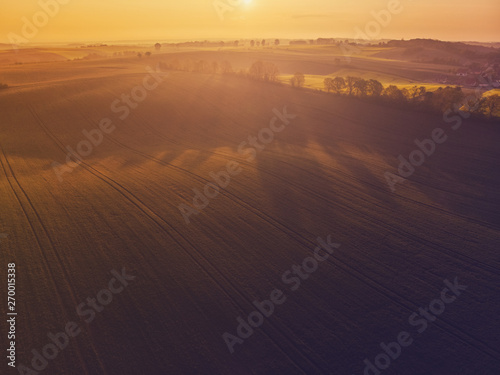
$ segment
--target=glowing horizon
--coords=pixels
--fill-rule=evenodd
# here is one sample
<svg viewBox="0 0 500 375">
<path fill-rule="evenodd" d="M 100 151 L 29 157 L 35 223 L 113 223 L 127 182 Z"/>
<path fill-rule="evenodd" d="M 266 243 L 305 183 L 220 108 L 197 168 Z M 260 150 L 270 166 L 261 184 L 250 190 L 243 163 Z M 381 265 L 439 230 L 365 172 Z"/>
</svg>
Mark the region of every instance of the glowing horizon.
<svg viewBox="0 0 500 375">
<path fill-rule="evenodd" d="M 208 0 L 202 3 L 194 0 L 185 0 L 174 3 L 153 0 L 146 3 L 138 0 L 98 0 L 59 0 L 62 4 L 46 8 L 54 13 L 48 17 L 48 21 L 32 38 L 28 38 L 31 43 L 63 43 L 70 42 L 134 40 L 189 40 L 274 38 L 291 39 L 327 37 L 355 39 L 357 29 L 365 30 L 366 26 L 375 20 L 374 14 L 387 11 L 389 4 L 400 11 L 392 13 L 388 23 L 383 17 L 379 20 L 380 30 L 373 28 L 369 39 L 401 39 L 426 38 L 455 41 L 499 42 L 500 24 L 498 20 L 500 5 L 497 0 L 478 0 L 473 3 L 459 5 L 450 0 L 443 0 L 438 4 L 431 0 L 379 0 L 351 2 L 344 0 L 340 1 L 312 0 L 306 4 L 281 0 L 270 1 L 256 0 L 223 0 Z M 12 34 L 23 37 L 24 17 L 33 23 L 33 16 L 42 10 L 41 3 L 54 4 L 54 0 L 44 0 L 21 3 L 11 0 L 5 0 L 0 20 L 0 43 L 10 43 Z M 43 17 L 38 19 L 39 24 L 43 24 Z"/>
</svg>

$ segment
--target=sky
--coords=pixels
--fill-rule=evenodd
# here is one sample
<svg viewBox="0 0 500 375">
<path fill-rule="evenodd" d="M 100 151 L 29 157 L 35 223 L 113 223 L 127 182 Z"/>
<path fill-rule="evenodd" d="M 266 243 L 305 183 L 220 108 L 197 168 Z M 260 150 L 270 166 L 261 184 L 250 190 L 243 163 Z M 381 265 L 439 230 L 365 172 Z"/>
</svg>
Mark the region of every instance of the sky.
<svg viewBox="0 0 500 375">
<path fill-rule="evenodd" d="M 156 40 L 160 41 L 183 40 L 269 38 L 311 38 L 324 37 L 384 39 L 396 39 L 427 38 L 456 41 L 500 42 L 500 0 L 314 0 L 70 0 L 2 0 L 0 4 L 0 43 L 11 43 L 13 38 L 24 43 L 71 42 L 91 42 L 127 40 Z M 365 32 L 364 36 L 359 37 L 358 30 Z M 27 21 L 35 26 L 26 26 Z"/>
</svg>

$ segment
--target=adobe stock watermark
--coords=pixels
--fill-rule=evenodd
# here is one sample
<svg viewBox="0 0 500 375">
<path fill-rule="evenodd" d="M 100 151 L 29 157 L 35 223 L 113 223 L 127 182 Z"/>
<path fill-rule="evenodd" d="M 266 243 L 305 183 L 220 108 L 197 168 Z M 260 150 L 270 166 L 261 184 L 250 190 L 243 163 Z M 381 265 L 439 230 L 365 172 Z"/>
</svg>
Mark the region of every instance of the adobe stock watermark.
<svg viewBox="0 0 500 375">
<path fill-rule="evenodd" d="M 238 8 L 250 2 L 250 0 L 214 0 L 213 5 L 216 12 L 218 16 L 221 21 L 224 21 L 225 18 L 224 15 L 227 12 L 232 12 L 236 10 Z"/>
<path fill-rule="evenodd" d="M 418 334 L 422 333 L 428 328 L 429 324 L 437 320 L 440 315 L 444 313 L 447 305 L 455 301 L 458 296 L 460 296 L 462 291 L 466 290 L 467 286 L 459 284 L 457 277 L 455 277 L 453 283 L 447 279 L 443 280 L 446 287 L 442 289 L 439 297 L 431 301 L 427 307 L 420 307 L 418 311 L 411 314 L 408 319 L 408 323 L 413 327 L 415 327 Z M 383 342 L 380 343 L 381 352 L 375 356 L 373 361 L 365 358 L 363 362 L 365 366 L 363 371 L 363 375 L 380 375 L 383 370 L 387 370 L 393 361 L 400 357 L 404 348 L 409 347 L 414 341 L 410 332 L 406 331 L 401 331 L 396 336 L 396 340 L 387 344 Z"/>
<path fill-rule="evenodd" d="M 64 173 L 70 173 L 81 164 L 84 158 L 90 156 L 94 150 L 94 148 L 98 146 L 103 142 L 105 134 L 111 134 L 116 128 L 111 118 L 104 118 L 99 121 L 98 125 L 95 129 L 81 131 L 84 137 L 76 146 L 76 150 L 70 146 L 66 146 L 67 153 L 64 165 L 54 161 L 52 167 L 59 181 L 62 182 Z M 164 80 L 169 74 L 161 71 L 158 64 L 156 71 L 149 66 L 145 69 L 150 73 L 143 79 L 142 84 L 136 86 L 127 94 L 122 94 L 120 98 L 113 101 L 110 106 L 111 112 L 117 115 L 122 122 L 130 115 L 131 111 L 136 108 L 148 97 L 148 92 L 155 90 Z"/>
<path fill-rule="evenodd" d="M 226 188 L 232 180 L 230 179 L 243 171 L 239 163 L 235 161 L 228 161 L 225 168 L 217 172 L 212 172 L 208 174 L 214 182 L 207 183 L 201 191 L 195 188 L 193 189 L 194 195 L 191 206 L 183 203 L 177 206 L 186 223 L 189 224 L 191 215 L 197 215 L 205 208 L 209 205 L 211 199 L 216 198 L 220 192 L 220 188 Z M 242 156 L 246 156 L 246 160 L 250 162 L 254 161 L 258 153 L 265 149 L 267 145 L 274 141 L 275 134 L 285 130 L 286 126 L 290 124 L 290 119 L 295 119 L 297 115 L 287 113 L 287 109 L 285 105 L 281 113 L 275 108 L 271 111 L 276 115 L 270 121 L 269 125 L 261 129 L 256 136 L 250 135 L 247 140 L 242 142 L 238 147 L 237 152 Z M 275 125 L 278 120 L 282 122 L 279 126 Z"/>
<path fill-rule="evenodd" d="M 55 360 L 58 356 L 70 343 L 70 338 L 76 338 L 82 331 L 78 323 L 71 321 L 66 323 L 64 330 L 55 334 L 49 332 L 47 335 L 49 342 L 41 350 L 33 349 L 31 352 L 33 356 L 31 360 L 31 367 L 21 364 L 17 366 L 18 371 L 20 375 L 36 375 L 45 370 L 49 365 L 49 361 Z M 114 295 L 121 293 L 135 277 L 126 273 L 125 268 L 122 268 L 121 273 L 115 270 L 110 271 L 113 276 L 108 283 L 108 287 L 99 291 L 94 298 L 89 297 L 86 301 L 79 304 L 76 308 L 76 313 L 85 323 L 90 324 L 95 318 L 97 314 L 101 312 L 113 301 Z"/>
<path fill-rule="evenodd" d="M 250 312 L 246 319 L 239 317 L 236 320 L 238 324 L 236 328 L 236 336 L 226 331 L 221 335 L 231 355 L 235 352 L 234 346 L 237 344 L 243 345 L 245 339 L 250 338 L 253 334 L 255 329 L 261 326 L 264 322 L 264 318 L 270 318 L 273 314 L 275 309 L 275 305 L 281 305 L 285 302 L 287 297 L 281 289 L 275 289 L 270 292 L 268 300 L 259 301 L 257 300 L 253 301 L 256 310 Z M 332 242 L 331 235 L 328 235 L 326 241 L 320 237 L 316 238 L 319 245 L 313 250 L 313 256 L 305 257 L 300 266 L 294 265 L 288 270 L 283 273 L 281 279 L 284 284 L 289 286 L 290 291 L 294 292 L 300 288 L 302 281 L 307 280 L 318 268 L 320 263 L 326 261 L 334 251 L 334 248 L 338 249 L 340 244 Z"/>
<path fill-rule="evenodd" d="M 399 162 L 397 174 L 387 171 L 383 174 L 388 185 L 392 192 L 396 191 L 395 184 L 404 182 L 415 172 L 415 168 L 421 166 L 436 150 L 438 145 L 442 144 L 447 141 L 448 137 L 445 130 L 441 127 L 437 127 L 432 130 L 430 138 L 424 138 L 423 140 L 415 139 L 414 142 L 417 148 L 410 152 L 407 158 L 400 154 L 397 158 Z M 469 118 L 474 111 L 478 108 L 483 93 L 479 87 L 475 89 L 474 93 L 467 96 L 458 103 L 454 103 L 451 107 L 443 113 L 443 121 L 447 123 L 452 123 L 451 128 L 454 132 L 461 127 L 463 120 Z M 485 90 L 493 88 L 491 78 L 488 86 Z M 460 109 L 465 106 L 466 112 Z M 470 103 L 474 103 L 471 107 Z"/>
<path fill-rule="evenodd" d="M 373 18 L 373 20 L 368 21 L 363 28 L 355 27 L 354 32 L 355 32 L 353 40 L 362 40 L 369 41 L 378 38 L 384 28 L 388 27 L 392 20 L 393 15 L 399 15 L 404 9 L 404 7 L 400 0 L 389 0 L 385 9 L 377 11 L 374 10 L 369 13 Z M 354 45 L 341 43 L 340 46 L 343 54 L 344 60 L 350 63 L 352 55 L 362 53 L 361 49 Z M 413 0 L 406 0 L 411 2 Z"/>
<path fill-rule="evenodd" d="M 22 36 L 12 32 L 7 35 L 13 49 L 17 52 L 20 45 L 27 44 L 40 33 L 38 32 L 48 24 L 50 20 L 58 15 L 61 9 L 60 5 L 67 5 L 71 0 L 39 0 L 38 3 L 41 9 L 32 15 L 31 20 L 24 16 L 20 19 L 23 23 L 21 30 Z"/>
</svg>

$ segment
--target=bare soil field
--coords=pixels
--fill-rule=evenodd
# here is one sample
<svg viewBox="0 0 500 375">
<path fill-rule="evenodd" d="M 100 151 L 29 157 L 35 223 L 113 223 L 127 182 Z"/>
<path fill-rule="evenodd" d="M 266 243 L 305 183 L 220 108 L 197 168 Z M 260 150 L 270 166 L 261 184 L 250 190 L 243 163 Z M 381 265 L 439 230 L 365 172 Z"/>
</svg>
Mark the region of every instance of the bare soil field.
<svg viewBox="0 0 500 375">
<path fill-rule="evenodd" d="M 39 373 L 55 375 L 258 374 L 361 374 L 384 350 L 380 345 L 395 342 L 404 330 L 409 338 L 383 371 L 370 369 L 366 374 L 439 375 L 497 375 L 500 370 L 500 341 L 497 328 L 500 311 L 499 192 L 500 129 L 497 124 L 467 120 L 455 132 L 440 116 L 391 108 L 351 98 L 253 81 L 238 77 L 173 71 L 156 76 L 158 85 L 141 101 L 134 100 L 149 74 L 171 52 L 147 59 L 109 59 L 9 66 L 0 69 L 0 80 L 11 87 L 0 92 L 0 232 L 9 234 L 0 240 L 2 265 L 16 262 L 17 362 L 33 369 L 32 357 L 52 341 L 49 335 L 65 331 L 68 322 L 75 322 L 80 330 Z M 257 58 L 279 63 L 282 73 L 334 74 L 332 58 L 283 51 L 253 52 L 189 52 L 195 59 L 230 60 L 235 67 L 247 67 Z M 383 173 L 397 173 L 400 154 L 406 158 L 416 148 L 415 140 L 429 139 L 435 128 L 442 128 L 448 138 L 392 193 Z M 58 178 L 52 163 L 65 164 L 69 147 L 75 149 L 105 118 L 114 126 L 76 166 Z M 193 206 L 193 198 L 231 162 L 238 162 L 238 170 L 207 205 L 185 220 L 178 206 Z M 270 300 L 274 289 L 282 291 L 282 299 L 258 327 L 239 329 L 254 332 L 231 347 L 223 339 L 225 331 L 238 338 L 237 326 L 257 309 L 254 301 Z M 360 57 L 353 60 L 353 66 L 416 80 L 427 73 L 417 63 L 380 63 Z M 316 268 L 303 263 L 328 236 L 337 247 Z M 109 304 L 93 308 L 87 298 L 102 300 L 113 276 L 124 285 Z M 289 116 L 281 131 L 262 132 L 285 107 Z M 272 140 L 257 147 L 253 159 L 248 139 L 266 133 Z M 302 273 L 283 277 L 294 265 L 303 267 Z M 8 331 L 7 319 L 1 319 L 1 332 Z M 134 279 L 116 278 L 123 270 Z"/>
</svg>

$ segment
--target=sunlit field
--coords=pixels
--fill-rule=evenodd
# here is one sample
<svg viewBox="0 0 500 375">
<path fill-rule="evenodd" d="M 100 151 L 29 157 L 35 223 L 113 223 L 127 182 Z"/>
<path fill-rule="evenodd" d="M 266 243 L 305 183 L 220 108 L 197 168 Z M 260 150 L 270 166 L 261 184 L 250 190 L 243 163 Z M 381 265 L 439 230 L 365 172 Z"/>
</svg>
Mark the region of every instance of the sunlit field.
<svg viewBox="0 0 500 375">
<path fill-rule="evenodd" d="M 356 2 L 334 5 L 317 0 L 310 4 L 222 0 L 204 5 L 190 1 L 179 3 L 48 2 L 52 8 L 7 2 L 11 17 L 0 16 L 5 37 L 0 47 L 0 271 L 4 277 L 1 330 L 4 355 L 0 374 L 43 375 L 117 375 L 218 374 L 493 375 L 500 373 L 499 312 L 500 260 L 498 255 L 500 210 L 498 163 L 500 159 L 500 48 L 490 14 L 500 9 L 495 2 L 479 0 L 477 6 L 453 4 L 450 21 L 435 13 L 445 5 L 423 1 L 418 4 Z M 464 31 L 457 27 L 464 13 L 483 22 Z M 415 20 L 428 22 L 430 35 L 420 35 L 414 27 Z M 23 17 L 34 28 L 13 22 Z M 370 39 L 352 35 L 356 27 Z"/>
</svg>

